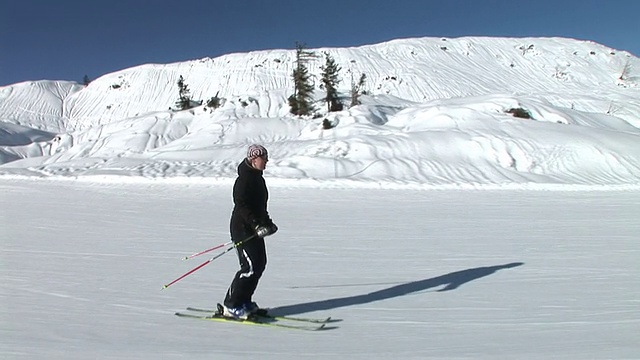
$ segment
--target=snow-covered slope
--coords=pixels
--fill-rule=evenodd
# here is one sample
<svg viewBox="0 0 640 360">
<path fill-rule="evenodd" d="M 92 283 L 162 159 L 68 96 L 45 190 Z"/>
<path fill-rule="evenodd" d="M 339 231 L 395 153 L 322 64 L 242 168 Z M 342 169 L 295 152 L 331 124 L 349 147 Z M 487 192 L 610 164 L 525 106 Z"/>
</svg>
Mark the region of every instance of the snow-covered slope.
<svg viewBox="0 0 640 360">
<path fill-rule="evenodd" d="M 172 64 L 148 64 L 101 76 L 86 87 L 74 83 L 42 81 L 22 83 L 0 88 L 0 130 L 8 134 L 0 137 L 0 174 L 81 176 L 86 175 L 142 175 L 146 177 L 188 177 L 231 178 L 247 144 L 254 142 L 264 143 L 271 151 L 270 174 L 288 184 L 295 183 L 368 185 L 375 184 L 410 186 L 536 184 L 640 185 L 640 58 L 595 43 L 562 38 L 496 38 L 468 37 L 452 39 L 438 38 L 403 39 L 364 47 L 311 49 L 318 55 L 329 52 L 341 67 L 339 91 L 347 98 L 352 84 L 362 73 L 367 75 L 363 105 L 326 115 L 319 78 L 324 60 L 320 55 L 308 65 L 316 83 L 319 119 L 300 119 L 290 116 L 286 99 L 293 91 L 294 50 L 273 50 L 236 54 Z M 225 100 L 222 107 L 214 111 L 201 106 L 187 111 L 170 111 L 178 97 L 177 80 L 182 75 L 194 100 L 206 100 L 217 95 Z M 516 118 L 505 112 L 515 107 L 527 110 L 533 119 Z M 320 124 L 326 118 L 338 126 L 325 131 Z M 37 137 L 26 136 L 30 128 L 49 132 Z M 32 142 L 14 140 L 12 133 Z"/>
</svg>

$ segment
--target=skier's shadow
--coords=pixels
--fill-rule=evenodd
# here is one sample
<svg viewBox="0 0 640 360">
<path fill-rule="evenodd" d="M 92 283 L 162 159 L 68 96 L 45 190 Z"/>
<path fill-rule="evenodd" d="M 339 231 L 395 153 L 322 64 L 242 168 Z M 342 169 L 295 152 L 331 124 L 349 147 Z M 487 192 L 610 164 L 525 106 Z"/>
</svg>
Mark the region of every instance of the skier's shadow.
<svg viewBox="0 0 640 360">
<path fill-rule="evenodd" d="M 450 273 L 436 277 L 411 282 L 398 285 L 388 288 L 365 294 L 316 301 L 271 308 L 269 311 L 274 314 L 281 315 L 293 315 L 316 311 L 327 310 L 342 307 L 364 304 L 410 294 L 439 286 L 445 286 L 438 292 L 453 290 L 466 283 L 492 274 L 499 270 L 513 268 L 525 264 L 521 262 L 514 262 L 507 264 L 494 266 L 473 268 Z"/>
</svg>

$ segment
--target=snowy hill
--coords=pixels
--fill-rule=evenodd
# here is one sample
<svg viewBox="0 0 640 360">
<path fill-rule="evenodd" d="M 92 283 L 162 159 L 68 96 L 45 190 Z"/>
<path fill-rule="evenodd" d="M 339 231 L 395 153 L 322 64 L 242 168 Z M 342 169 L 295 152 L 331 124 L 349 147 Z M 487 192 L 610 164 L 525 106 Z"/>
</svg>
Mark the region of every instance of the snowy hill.
<svg viewBox="0 0 640 360">
<path fill-rule="evenodd" d="M 339 91 L 348 98 L 352 79 L 367 75 L 363 104 L 341 112 L 326 114 L 318 79 L 325 60 L 320 56 L 309 66 L 316 83 L 319 118 L 301 120 L 289 114 L 286 98 L 294 91 L 291 77 L 295 54 L 293 50 L 258 51 L 171 64 L 148 64 L 101 76 L 86 87 L 74 83 L 58 81 L 26 82 L 0 88 L 0 175 L 5 177 L 26 176 L 68 176 L 106 179 L 115 176 L 177 179 L 181 181 L 230 181 L 248 143 L 265 143 L 272 157 L 267 170 L 273 184 L 326 186 L 441 187 L 515 186 L 540 187 L 564 185 L 640 187 L 640 58 L 591 42 L 560 38 L 496 38 L 468 37 L 452 39 L 438 38 L 405 39 L 355 48 L 332 48 L 310 49 L 319 55 L 326 50 L 341 67 Z M 214 110 L 202 106 L 186 111 L 171 111 L 178 96 L 176 81 L 183 75 L 194 100 L 206 100 L 218 94 L 224 101 L 221 108 Z M 508 109 L 524 109 L 532 119 L 515 118 Z M 338 125 L 327 131 L 320 125 L 325 118 Z"/>
</svg>

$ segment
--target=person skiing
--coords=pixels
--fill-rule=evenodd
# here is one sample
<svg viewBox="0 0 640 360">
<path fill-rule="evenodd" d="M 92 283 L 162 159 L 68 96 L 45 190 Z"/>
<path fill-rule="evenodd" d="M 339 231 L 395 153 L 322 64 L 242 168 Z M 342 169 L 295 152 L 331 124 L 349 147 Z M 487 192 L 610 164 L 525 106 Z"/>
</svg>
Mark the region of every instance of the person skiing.
<svg viewBox="0 0 640 360">
<path fill-rule="evenodd" d="M 268 192 L 263 175 L 268 159 L 267 149 L 262 145 L 254 144 L 249 146 L 246 157 L 238 166 L 237 171 L 238 175 L 233 186 L 233 196 L 234 206 L 231 217 L 230 224 L 231 239 L 235 243 L 240 266 L 226 294 L 223 304 L 223 316 L 241 319 L 246 319 L 253 313 L 258 312 L 259 306 L 251 300 L 260 279 L 266 267 L 267 257 L 264 237 L 274 234 L 278 229 L 270 217 L 267 210 Z"/>
</svg>

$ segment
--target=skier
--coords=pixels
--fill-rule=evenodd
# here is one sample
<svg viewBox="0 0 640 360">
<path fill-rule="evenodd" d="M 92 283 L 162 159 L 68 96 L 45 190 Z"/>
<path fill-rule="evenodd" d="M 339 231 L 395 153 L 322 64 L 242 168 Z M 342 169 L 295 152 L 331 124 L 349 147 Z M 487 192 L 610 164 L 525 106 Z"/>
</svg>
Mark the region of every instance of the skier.
<svg viewBox="0 0 640 360">
<path fill-rule="evenodd" d="M 233 196 L 234 206 L 231 217 L 230 224 L 231 237 L 235 244 L 240 266 L 226 294 L 223 304 L 223 316 L 245 319 L 259 310 L 258 305 L 251 300 L 267 262 L 267 257 L 264 237 L 274 234 L 278 229 L 269 216 L 267 209 L 268 193 L 263 173 L 268 161 L 268 154 L 266 148 L 261 145 L 254 144 L 249 146 L 246 157 L 239 165 L 237 169 L 238 175 L 233 188 Z"/>
</svg>

